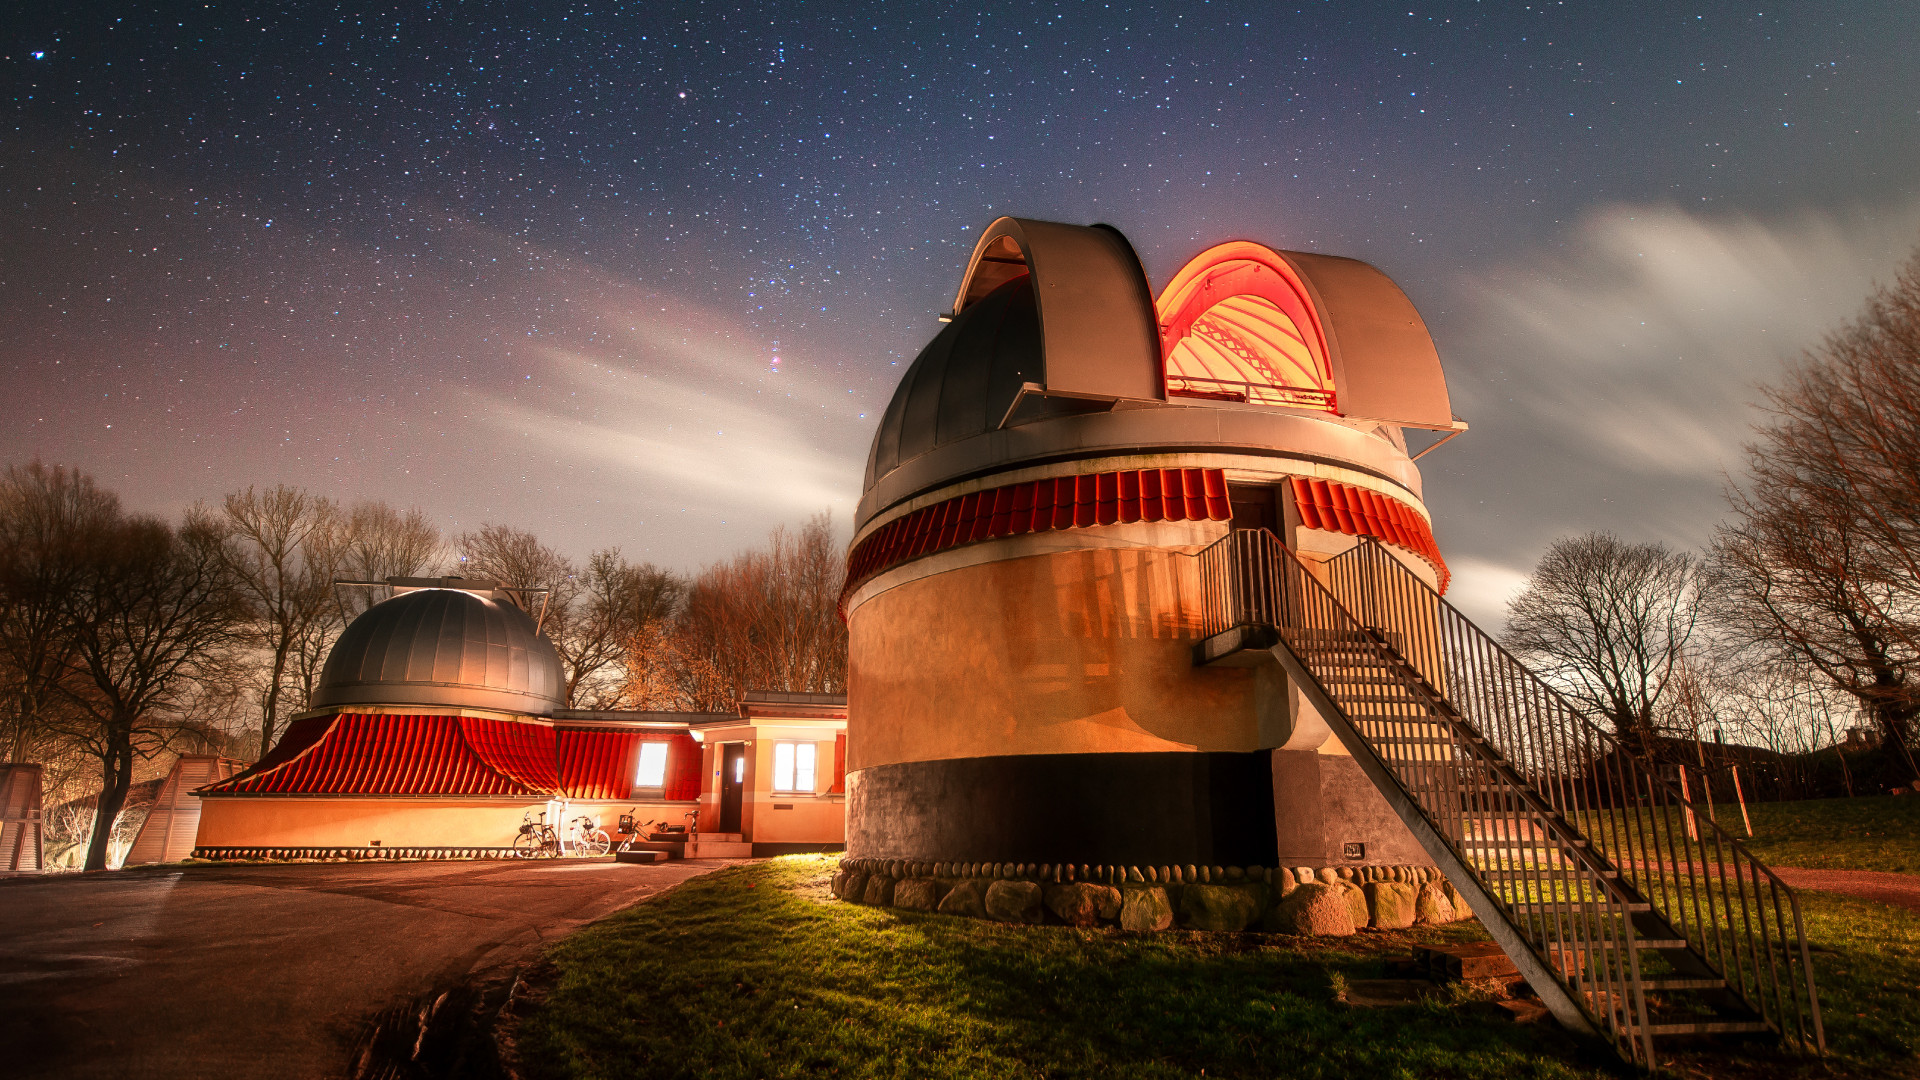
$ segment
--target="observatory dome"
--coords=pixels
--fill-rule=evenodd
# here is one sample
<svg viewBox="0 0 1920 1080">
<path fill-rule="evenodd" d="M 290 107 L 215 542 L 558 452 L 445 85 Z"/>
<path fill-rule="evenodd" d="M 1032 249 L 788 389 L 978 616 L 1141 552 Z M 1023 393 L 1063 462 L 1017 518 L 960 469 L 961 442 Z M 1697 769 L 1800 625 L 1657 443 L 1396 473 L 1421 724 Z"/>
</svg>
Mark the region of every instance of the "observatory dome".
<svg viewBox="0 0 1920 1080">
<path fill-rule="evenodd" d="M 1024 385 L 1044 378 L 1039 312 L 1028 277 L 1021 274 L 959 313 L 921 352 L 905 373 L 880 423 L 870 454 L 864 488 L 868 489 L 900 465 L 931 450 L 998 430 Z"/>
<path fill-rule="evenodd" d="M 395 585 L 403 591 L 365 611 L 349 625 L 329 654 L 311 704 L 317 708 L 351 705 L 424 705 L 495 710 L 545 716 L 562 706 L 561 665 L 555 648 L 525 613 L 495 591 L 492 583 L 429 578 L 434 585 Z"/>
</svg>

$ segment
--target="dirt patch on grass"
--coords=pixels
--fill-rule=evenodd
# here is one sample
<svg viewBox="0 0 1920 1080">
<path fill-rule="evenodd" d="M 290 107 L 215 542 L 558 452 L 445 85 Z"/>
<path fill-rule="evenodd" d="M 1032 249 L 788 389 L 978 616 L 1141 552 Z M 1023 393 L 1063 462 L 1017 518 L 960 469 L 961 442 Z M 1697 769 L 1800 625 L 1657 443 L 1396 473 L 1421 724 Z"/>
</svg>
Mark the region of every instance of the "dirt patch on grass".
<svg viewBox="0 0 1920 1080">
<path fill-rule="evenodd" d="M 1900 907 L 1920 913 L 1920 875 L 1873 871 L 1819 869 L 1776 866 L 1772 868 L 1787 885 L 1797 890 L 1808 890 L 1833 893 Z"/>
</svg>

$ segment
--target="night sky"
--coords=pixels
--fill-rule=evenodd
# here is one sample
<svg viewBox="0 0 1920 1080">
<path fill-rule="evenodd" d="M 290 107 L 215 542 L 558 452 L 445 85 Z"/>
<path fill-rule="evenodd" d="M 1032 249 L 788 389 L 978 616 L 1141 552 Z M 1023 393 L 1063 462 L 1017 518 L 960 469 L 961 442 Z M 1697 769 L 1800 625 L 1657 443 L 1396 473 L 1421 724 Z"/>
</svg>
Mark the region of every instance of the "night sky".
<svg viewBox="0 0 1920 1080">
<path fill-rule="evenodd" d="M 1423 460 L 1439 541 L 1457 570 L 1456 601 L 1486 615 L 1555 535 L 1594 526 L 1691 547 L 1711 534 L 1759 380 L 1847 314 L 1920 238 L 1920 4 L 1859 4 L 1110 4 L 526 3 L 14 5 L 0 32 L 8 114 L 0 130 L 0 461 L 40 457 L 89 469 L 137 508 L 171 513 L 240 486 L 281 482 L 424 507 L 450 530 L 510 521 L 578 555 L 600 545 L 685 569 L 757 541 L 770 526 L 829 508 L 846 528 L 879 411 L 951 298 L 975 234 L 1000 213 L 1117 225 L 1139 248 L 1156 291 L 1191 254 L 1232 237 L 1363 258 L 1398 279 L 1429 320 L 1469 433 Z"/>
</svg>

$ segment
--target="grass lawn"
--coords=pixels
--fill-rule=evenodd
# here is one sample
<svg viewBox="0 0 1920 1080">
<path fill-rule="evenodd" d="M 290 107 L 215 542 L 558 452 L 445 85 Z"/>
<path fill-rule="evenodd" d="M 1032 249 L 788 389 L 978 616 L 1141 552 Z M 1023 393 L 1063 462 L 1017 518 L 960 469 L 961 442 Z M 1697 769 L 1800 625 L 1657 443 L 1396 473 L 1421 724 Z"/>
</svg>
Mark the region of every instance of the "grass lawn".
<svg viewBox="0 0 1920 1080">
<path fill-rule="evenodd" d="M 1886 796 L 1749 804 L 1755 835 L 1746 841 L 1737 805 L 1716 805 L 1717 818 L 1724 829 L 1747 844 L 1756 855 L 1768 864 L 1823 869 L 1873 870 L 1920 874 L 1920 795 L 1904 797 Z"/>
<path fill-rule="evenodd" d="M 1433 1001 L 1387 1008 L 1353 1009 L 1335 999 L 1341 981 L 1383 977 L 1386 959 L 1406 955 L 1413 941 L 1481 938 L 1477 925 L 1319 941 L 1253 934 L 1130 934 L 1057 928 L 1022 928 L 843 904 L 827 895 L 830 858 L 792 857 L 710 874 L 589 928 L 553 948 L 546 999 L 520 1024 L 519 1057 L 533 1077 L 1102 1077 L 1528 1078 L 1625 1076 L 1603 1048 L 1568 1037 L 1551 1024 L 1517 1026 L 1485 1003 Z M 1729 1058 L 1697 1052 L 1671 1055 L 1674 1072 L 1705 1077 L 1920 1075 L 1920 1020 L 1912 989 L 1920 972 L 1920 917 L 1816 893 L 1806 903 L 1834 1055 L 1825 1062 L 1779 1058 L 1770 1046 Z"/>
<path fill-rule="evenodd" d="M 1421 1004 L 1356 1010 L 1337 999 L 1347 981 L 1384 977 L 1386 962 L 1419 941 L 1483 939 L 1477 924 L 1322 941 L 1253 934 L 1127 934 L 1116 931 L 1013 927 L 839 903 L 825 889 L 834 862 L 825 857 L 793 857 L 707 875 L 579 933 L 554 948 L 546 998 L 519 1026 L 519 1054 L 533 1077 L 913 1077 L 1367 1077 L 1591 1077 L 1628 1075 L 1602 1047 L 1567 1036 L 1551 1025 L 1517 1026 L 1487 1003 L 1436 996 Z M 1832 1055 L 1823 1061 L 1782 1057 L 1769 1045 L 1709 1052 L 1663 1043 L 1662 1061 L 1675 1074 L 1696 1077 L 1920 1077 L 1920 914 L 1869 902 L 1804 890 L 1801 894 Z M 1777 865 L 1920 873 L 1920 798 L 1879 797 L 1752 805 L 1755 853 Z M 1721 819 L 1738 829 L 1738 808 L 1722 807 Z"/>
</svg>

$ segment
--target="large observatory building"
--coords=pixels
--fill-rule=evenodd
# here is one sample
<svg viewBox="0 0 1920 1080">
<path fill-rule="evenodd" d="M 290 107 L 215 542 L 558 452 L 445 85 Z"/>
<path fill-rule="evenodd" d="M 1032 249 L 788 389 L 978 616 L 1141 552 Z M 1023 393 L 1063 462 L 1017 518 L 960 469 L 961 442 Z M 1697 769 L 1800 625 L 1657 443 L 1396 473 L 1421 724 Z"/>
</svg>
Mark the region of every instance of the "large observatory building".
<svg viewBox="0 0 1920 1080">
<path fill-rule="evenodd" d="M 1425 854 L 1277 664 L 1201 667 L 1192 661 L 1208 590 L 1196 555 L 1235 529 L 1269 529 L 1312 565 L 1374 536 L 1437 589 L 1448 581 L 1403 431 L 1457 432 L 1437 353 L 1420 316 L 1395 283 L 1364 262 L 1234 241 L 1201 253 L 1155 297 L 1130 243 L 1116 230 L 1002 217 L 984 232 L 960 283 L 949 322 L 906 371 L 874 437 L 856 519 L 844 606 L 850 629 L 847 847 L 850 857 L 967 862 L 1265 866 L 1427 863 Z"/>
</svg>

